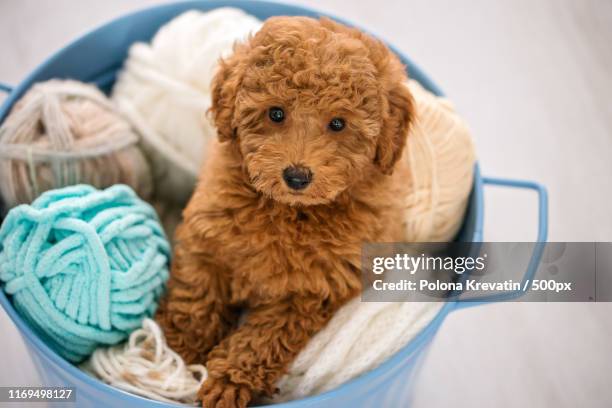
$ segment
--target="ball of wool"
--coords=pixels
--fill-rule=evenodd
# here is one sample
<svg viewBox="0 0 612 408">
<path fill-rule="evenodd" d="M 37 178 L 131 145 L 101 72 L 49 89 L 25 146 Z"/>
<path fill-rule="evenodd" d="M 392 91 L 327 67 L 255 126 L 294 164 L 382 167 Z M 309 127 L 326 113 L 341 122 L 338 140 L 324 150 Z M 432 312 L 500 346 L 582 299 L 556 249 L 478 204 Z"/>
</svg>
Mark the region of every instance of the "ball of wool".
<svg viewBox="0 0 612 408">
<path fill-rule="evenodd" d="M 411 92 L 415 101 L 416 113 L 407 141 L 402 159 L 408 163 L 410 176 L 406 181 L 410 191 L 406 204 L 405 218 L 406 228 L 406 242 L 446 242 L 453 239 L 461 226 L 472 186 L 476 159 L 475 149 L 470 130 L 467 124 L 455 110 L 451 101 L 446 98 L 439 97 L 426 90 L 416 80 L 409 80 L 407 85 Z"/>
<path fill-rule="evenodd" d="M 202 159 L 209 141 L 216 138 L 216 130 L 206 114 L 211 104 L 211 82 L 220 57 L 231 53 L 234 42 L 243 39 L 260 28 L 261 22 L 240 10 L 233 8 L 220 8 L 206 13 L 194 10 L 183 13 L 166 24 L 158 31 L 150 43 L 136 43 L 130 48 L 128 56 L 113 88 L 111 97 L 138 128 L 143 137 L 143 145 L 151 159 L 155 185 L 170 198 L 178 202 L 185 202 L 191 194 Z"/>
<path fill-rule="evenodd" d="M 30 205 L 24 204 L 11 209 L 0 228 L 0 278 L 17 311 L 38 332 L 48 345 L 70 361 L 78 362 L 90 355 L 98 345 L 109 345 L 119 343 L 133 330 L 140 326 L 142 319 L 153 314 L 169 275 L 170 248 L 152 207 L 140 199 L 127 185 L 116 185 L 102 191 L 86 185 L 77 185 L 45 192 Z"/>
<path fill-rule="evenodd" d="M 149 166 L 138 146 L 139 137 L 125 118 L 120 115 L 107 97 L 94 86 L 70 80 L 51 80 L 34 85 L 16 104 L 0 129 L 0 196 L 7 210 L 18 204 L 31 202 L 43 192 L 52 189 L 82 183 L 102 188 L 119 183 L 130 185 L 143 199 L 151 196 L 152 186 Z"/>
</svg>

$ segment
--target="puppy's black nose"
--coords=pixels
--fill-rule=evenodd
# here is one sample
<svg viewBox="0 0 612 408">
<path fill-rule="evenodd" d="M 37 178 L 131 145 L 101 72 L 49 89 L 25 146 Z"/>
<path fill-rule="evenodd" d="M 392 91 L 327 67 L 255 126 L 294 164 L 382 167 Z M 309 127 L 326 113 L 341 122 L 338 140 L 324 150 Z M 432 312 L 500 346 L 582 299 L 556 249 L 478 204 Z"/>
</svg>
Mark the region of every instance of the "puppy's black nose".
<svg viewBox="0 0 612 408">
<path fill-rule="evenodd" d="M 284 169 L 283 174 L 283 178 L 286 184 L 292 189 L 297 190 L 301 190 L 307 187 L 310 183 L 312 179 L 312 172 L 307 168 L 295 166 L 291 166 Z"/>
</svg>

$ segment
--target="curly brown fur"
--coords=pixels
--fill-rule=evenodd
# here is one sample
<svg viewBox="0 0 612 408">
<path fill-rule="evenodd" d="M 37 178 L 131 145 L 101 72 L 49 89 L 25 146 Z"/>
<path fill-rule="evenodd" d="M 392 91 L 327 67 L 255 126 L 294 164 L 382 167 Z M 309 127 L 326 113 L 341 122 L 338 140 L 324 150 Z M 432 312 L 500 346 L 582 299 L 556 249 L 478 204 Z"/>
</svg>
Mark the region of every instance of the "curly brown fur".
<svg viewBox="0 0 612 408">
<path fill-rule="evenodd" d="M 243 407 L 259 395 L 273 395 L 276 383 L 311 337 L 325 326 L 336 310 L 361 291 L 360 262 L 362 242 L 402 241 L 406 167 L 397 164 L 403 149 L 413 113 L 412 98 L 404 84 L 407 77 L 399 60 L 380 42 L 360 32 L 328 20 L 297 17 L 270 18 L 253 38 L 235 48 L 234 54 L 222 62 L 213 83 L 213 115 L 221 142 L 215 143 L 176 235 L 177 245 L 167 295 L 157 315 L 170 345 L 190 363 L 206 361 L 209 375 L 199 394 L 205 407 Z M 310 168 L 313 180 L 304 190 L 292 190 L 283 182 L 282 171 L 292 164 Z M 281 124 L 268 118 L 269 107 L 282 107 L 287 117 Z M 333 117 L 343 117 L 347 127 L 338 133 L 327 128 Z M 247 310 L 243 324 L 236 325 L 240 310 Z"/>
</svg>

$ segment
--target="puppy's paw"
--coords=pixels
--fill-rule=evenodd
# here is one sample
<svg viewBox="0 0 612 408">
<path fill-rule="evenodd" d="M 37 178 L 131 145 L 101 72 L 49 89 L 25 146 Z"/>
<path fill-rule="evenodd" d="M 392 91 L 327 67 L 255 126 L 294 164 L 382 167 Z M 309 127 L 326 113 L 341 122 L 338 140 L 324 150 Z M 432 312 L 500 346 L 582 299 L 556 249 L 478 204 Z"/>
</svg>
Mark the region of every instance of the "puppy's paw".
<svg viewBox="0 0 612 408">
<path fill-rule="evenodd" d="M 209 378 L 204 383 L 198 392 L 198 396 L 202 403 L 202 408 L 245 408 L 251 399 L 251 392 L 249 388 L 245 386 L 232 383 L 224 379 Z"/>
</svg>

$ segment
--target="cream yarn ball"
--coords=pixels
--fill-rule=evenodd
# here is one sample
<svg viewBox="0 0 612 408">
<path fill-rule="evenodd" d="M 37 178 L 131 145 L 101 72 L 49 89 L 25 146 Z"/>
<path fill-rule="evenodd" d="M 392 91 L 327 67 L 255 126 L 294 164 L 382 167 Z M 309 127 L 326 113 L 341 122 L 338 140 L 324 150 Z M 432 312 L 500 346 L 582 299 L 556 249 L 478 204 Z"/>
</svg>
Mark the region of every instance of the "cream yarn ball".
<svg viewBox="0 0 612 408">
<path fill-rule="evenodd" d="M 219 58 L 232 52 L 233 44 L 259 29 L 262 22 L 240 10 L 233 8 L 220 8 L 206 13 L 194 10 L 183 13 L 162 27 L 156 34 L 150 44 L 136 43 L 130 49 L 128 57 L 112 91 L 112 98 L 137 127 L 143 136 L 143 145 L 151 161 L 156 188 L 165 193 L 166 197 L 181 203 L 187 202 L 194 187 L 197 175 L 209 142 L 216 137 L 216 130 L 205 114 L 211 104 L 211 83 Z"/>
<path fill-rule="evenodd" d="M 439 97 L 426 90 L 416 80 L 409 80 L 407 85 L 415 99 L 416 117 L 412 125 L 402 160 L 407 160 L 410 170 L 410 176 L 407 182 L 411 186 L 406 205 L 405 220 L 407 242 L 444 242 L 452 240 L 461 226 L 472 186 L 476 159 L 475 150 L 470 131 L 466 123 L 455 111 L 451 101 L 443 97 Z"/>
<path fill-rule="evenodd" d="M 89 184 L 99 188 L 109 187 L 114 184 L 126 184 L 133 188 L 141 198 L 149 198 L 153 192 L 149 166 L 138 146 L 139 137 L 127 120 L 122 117 L 105 95 L 94 86 L 71 80 L 50 80 L 36 84 L 17 102 L 0 128 L 0 195 L 6 210 L 23 203 L 30 203 L 44 191 L 75 184 Z"/>
</svg>

